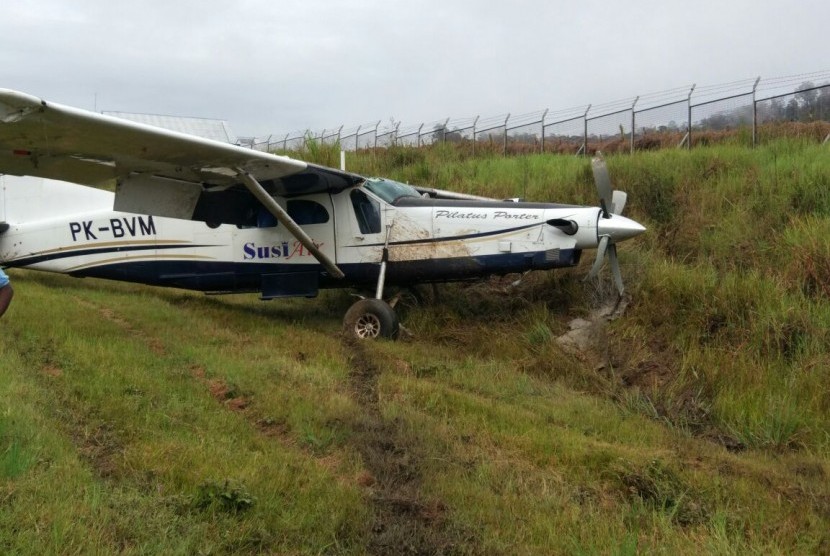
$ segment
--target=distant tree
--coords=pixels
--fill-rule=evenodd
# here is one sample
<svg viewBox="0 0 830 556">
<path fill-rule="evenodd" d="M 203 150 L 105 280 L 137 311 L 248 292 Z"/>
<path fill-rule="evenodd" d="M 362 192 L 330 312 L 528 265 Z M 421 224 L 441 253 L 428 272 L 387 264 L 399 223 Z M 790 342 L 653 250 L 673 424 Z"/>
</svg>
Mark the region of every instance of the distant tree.
<svg viewBox="0 0 830 556">
<path fill-rule="evenodd" d="M 526 132 L 522 133 L 517 133 L 509 135 L 509 139 L 511 142 L 518 143 L 535 144 L 539 141 L 539 137 L 535 133 Z"/>
<path fill-rule="evenodd" d="M 463 138 L 463 136 L 459 129 L 460 128 L 455 127 L 452 131 L 447 131 L 445 137 L 445 141 L 454 143 L 461 142 Z"/>
<path fill-rule="evenodd" d="M 817 120 L 830 121 L 830 83 L 825 83 L 819 91 L 816 100 L 816 112 L 815 117 Z"/>
<path fill-rule="evenodd" d="M 785 111 L 784 101 L 780 98 L 774 98 L 758 104 L 758 118 L 759 122 L 765 122 L 778 121 L 786 119 L 784 115 Z"/>
<path fill-rule="evenodd" d="M 797 87 L 793 96 L 780 110 L 780 119 L 805 122 L 824 120 L 830 119 L 830 83 L 816 85 L 808 80 Z"/>
<path fill-rule="evenodd" d="M 452 142 L 456 143 L 463 140 L 463 135 L 461 132 L 460 128 L 455 128 L 451 130 L 443 124 L 438 123 L 434 125 L 432 134 L 433 142 Z"/>
<path fill-rule="evenodd" d="M 802 118 L 807 117 L 807 119 L 812 119 L 812 114 L 814 110 L 819 93 L 812 82 L 806 81 L 796 89 L 795 99 L 796 98 L 802 110 Z"/>
<path fill-rule="evenodd" d="M 784 119 L 791 121 L 797 121 L 799 116 L 800 108 L 797 100 L 794 96 L 786 105 L 784 111 Z"/>
</svg>

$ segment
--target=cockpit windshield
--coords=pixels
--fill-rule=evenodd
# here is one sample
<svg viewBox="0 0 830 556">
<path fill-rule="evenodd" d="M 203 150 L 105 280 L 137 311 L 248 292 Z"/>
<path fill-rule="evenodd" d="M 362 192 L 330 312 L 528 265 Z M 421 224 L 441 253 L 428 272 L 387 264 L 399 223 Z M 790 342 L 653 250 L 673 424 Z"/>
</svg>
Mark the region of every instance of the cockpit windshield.
<svg viewBox="0 0 830 556">
<path fill-rule="evenodd" d="M 417 190 L 411 186 L 400 182 L 384 178 L 369 178 L 363 183 L 364 187 L 385 201 L 394 205 L 397 200 L 403 197 L 419 197 L 421 196 Z"/>
</svg>

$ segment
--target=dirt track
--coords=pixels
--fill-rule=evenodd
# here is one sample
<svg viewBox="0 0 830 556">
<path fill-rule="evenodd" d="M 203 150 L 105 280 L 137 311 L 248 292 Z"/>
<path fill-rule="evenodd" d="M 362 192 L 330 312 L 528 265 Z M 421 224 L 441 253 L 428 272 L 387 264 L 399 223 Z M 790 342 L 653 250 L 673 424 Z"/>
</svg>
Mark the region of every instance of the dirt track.
<svg viewBox="0 0 830 556">
<path fill-rule="evenodd" d="M 381 372 L 373 362 L 369 353 L 370 345 L 350 339 L 344 339 L 344 346 L 349 354 L 350 378 L 355 399 L 363 411 L 362 419 L 356 423 L 354 432 L 355 446 L 362 458 L 369 475 L 364 482 L 368 491 L 373 513 L 370 539 L 367 549 L 370 554 L 450 554 L 470 552 L 470 546 L 463 546 L 449 531 L 445 517 L 446 507 L 438 500 L 426 500 L 420 491 L 421 484 L 419 447 L 402 430 L 398 421 L 384 419 L 379 406 L 378 379 Z"/>
</svg>

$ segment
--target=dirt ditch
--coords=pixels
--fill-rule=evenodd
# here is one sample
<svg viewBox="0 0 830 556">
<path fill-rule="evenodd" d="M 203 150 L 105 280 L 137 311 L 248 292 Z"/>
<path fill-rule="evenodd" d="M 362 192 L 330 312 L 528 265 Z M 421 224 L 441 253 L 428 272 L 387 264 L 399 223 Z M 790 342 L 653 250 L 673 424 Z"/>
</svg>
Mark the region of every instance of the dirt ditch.
<svg viewBox="0 0 830 556">
<path fill-rule="evenodd" d="M 450 531 L 446 517 L 446 508 L 441 501 L 427 499 L 421 492 L 420 454 L 416 441 L 404 432 L 400 422 L 383 418 L 379 405 L 378 380 L 381 371 L 370 358 L 366 344 L 350 339 L 344 339 L 344 347 L 348 354 L 351 384 L 355 399 L 363 411 L 362 419 L 354 426 L 354 444 L 361 456 L 367 472 L 362 484 L 366 487 L 373 514 L 367 551 L 372 554 L 421 554 L 426 555 L 468 553 L 471 547 L 463 543 Z"/>
</svg>

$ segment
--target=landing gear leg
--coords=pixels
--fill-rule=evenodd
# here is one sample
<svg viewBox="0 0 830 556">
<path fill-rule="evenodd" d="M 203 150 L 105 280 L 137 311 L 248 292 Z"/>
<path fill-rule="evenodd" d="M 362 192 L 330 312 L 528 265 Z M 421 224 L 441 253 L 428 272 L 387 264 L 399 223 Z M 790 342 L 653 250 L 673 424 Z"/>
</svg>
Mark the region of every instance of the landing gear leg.
<svg viewBox="0 0 830 556">
<path fill-rule="evenodd" d="M 388 258 L 388 248 L 390 225 L 387 229 L 387 237 L 382 256 L 375 299 L 364 298 L 354 303 L 347 312 L 344 319 L 344 332 L 359 340 L 382 338 L 393 339 L 397 338 L 400 328 L 398 317 L 392 306 L 382 299 L 385 282 L 386 269 Z"/>
</svg>

